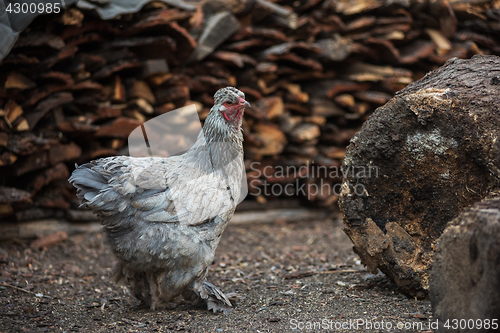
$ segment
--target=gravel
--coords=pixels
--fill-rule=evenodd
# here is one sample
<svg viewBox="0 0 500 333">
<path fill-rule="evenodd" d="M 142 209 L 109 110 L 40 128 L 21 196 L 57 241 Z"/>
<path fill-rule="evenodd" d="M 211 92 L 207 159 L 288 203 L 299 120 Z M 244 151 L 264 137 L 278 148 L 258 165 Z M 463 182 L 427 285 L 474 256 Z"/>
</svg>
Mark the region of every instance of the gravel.
<svg viewBox="0 0 500 333">
<path fill-rule="evenodd" d="M 263 224 L 245 225 L 230 224 L 224 234 L 207 279 L 227 293 L 236 292 L 234 312 L 226 314 L 214 314 L 205 309 L 182 303 L 171 309 L 152 311 L 141 306 L 139 302 L 129 295 L 125 288 L 110 281 L 109 276 L 114 260 L 113 255 L 103 241 L 102 233 L 71 234 L 66 241 L 48 248 L 37 249 L 30 247 L 30 241 L 14 239 L 0 243 L 0 332 L 167 332 L 174 331 L 197 332 L 285 332 L 289 331 L 388 332 L 432 332 L 432 321 L 430 301 L 413 299 L 399 293 L 394 284 L 381 274 L 369 274 L 352 251 L 352 245 L 343 232 L 341 219 L 337 216 L 334 220 L 308 221 L 287 224 L 278 220 Z"/>
</svg>

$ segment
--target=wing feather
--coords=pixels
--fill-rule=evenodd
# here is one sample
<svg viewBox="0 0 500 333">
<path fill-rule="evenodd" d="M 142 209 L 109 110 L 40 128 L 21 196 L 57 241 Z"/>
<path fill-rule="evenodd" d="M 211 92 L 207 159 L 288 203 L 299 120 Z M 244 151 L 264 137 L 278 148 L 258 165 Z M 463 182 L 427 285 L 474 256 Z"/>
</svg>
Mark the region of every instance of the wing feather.
<svg viewBox="0 0 500 333">
<path fill-rule="evenodd" d="M 210 220 L 222 213 L 234 209 L 231 202 L 231 194 L 227 188 L 235 182 L 225 180 L 223 174 L 234 169 L 230 166 L 227 170 L 209 171 L 203 170 L 198 164 L 188 163 L 182 155 L 166 159 L 160 158 L 134 158 L 122 156 L 99 160 L 80 167 L 78 172 L 74 173 L 70 179 L 79 189 L 85 204 L 96 212 L 107 216 L 121 214 L 128 216 L 136 216 L 147 222 L 178 223 L 184 225 L 198 225 Z M 114 221 L 112 225 L 119 226 L 122 222 Z"/>
<path fill-rule="evenodd" d="M 147 211 L 156 209 L 157 208 L 164 206 L 164 201 L 168 201 L 166 197 L 166 191 L 162 191 L 164 192 L 157 193 L 153 193 L 153 194 L 149 196 L 145 196 L 143 193 L 141 196 L 142 197 L 138 199 L 134 197 L 132 198 L 131 205 L 135 208 L 139 209 L 140 210 L 147 210 Z M 144 191 L 147 192 L 149 191 Z"/>
</svg>

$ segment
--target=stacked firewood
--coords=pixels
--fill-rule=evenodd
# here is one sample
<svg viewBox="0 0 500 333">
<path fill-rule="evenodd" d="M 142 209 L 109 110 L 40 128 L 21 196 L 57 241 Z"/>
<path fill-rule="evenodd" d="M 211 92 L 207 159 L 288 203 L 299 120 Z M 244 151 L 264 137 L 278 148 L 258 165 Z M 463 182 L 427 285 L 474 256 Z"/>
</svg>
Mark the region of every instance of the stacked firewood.
<svg viewBox="0 0 500 333">
<path fill-rule="evenodd" d="M 201 121 L 205 118 L 213 101 L 213 93 L 219 88 L 230 85 L 240 88 L 252 104 L 244 118 L 245 154 L 250 196 L 261 203 L 273 198 L 299 196 L 316 205 L 330 206 L 336 202 L 339 192 L 340 168 L 348 142 L 375 108 L 387 102 L 394 93 L 452 57 L 466 58 L 478 54 L 500 54 L 500 1 L 439 1 L 426 2 L 297 0 L 292 2 L 263 0 L 247 1 L 202 1 L 191 10 L 174 2 L 149 2 L 137 13 L 120 15 L 111 20 L 103 20 L 92 10 L 69 8 L 58 15 L 38 16 L 20 36 L 10 52 L 0 63 L 0 217 L 21 220 L 64 216 L 72 206 L 74 194 L 66 181 L 74 164 L 112 155 L 127 153 L 127 137 L 134 128 L 154 117 L 186 105 L 196 104 Z"/>
</svg>

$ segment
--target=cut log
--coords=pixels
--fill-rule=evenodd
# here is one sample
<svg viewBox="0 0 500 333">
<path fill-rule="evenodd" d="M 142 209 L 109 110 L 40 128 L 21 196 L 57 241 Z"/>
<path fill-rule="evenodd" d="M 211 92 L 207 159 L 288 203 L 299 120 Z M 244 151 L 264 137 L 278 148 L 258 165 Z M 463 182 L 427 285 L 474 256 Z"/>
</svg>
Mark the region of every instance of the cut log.
<svg viewBox="0 0 500 333">
<path fill-rule="evenodd" d="M 15 124 L 13 124 L 14 126 L 15 131 L 20 132 L 27 131 L 31 128 L 30 127 L 27 120 L 23 117 L 19 117 Z"/>
<path fill-rule="evenodd" d="M 0 132 L 0 147 L 5 147 L 7 146 L 8 138 L 8 134 L 4 132 Z"/>
<path fill-rule="evenodd" d="M 435 256 L 430 278 L 430 298 L 434 313 L 433 320 L 438 321 L 440 325 L 437 332 L 451 332 L 443 326 L 457 318 L 471 320 L 483 324 L 488 320 L 497 319 L 500 312 L 500 197 L 485 199 L 477 203 L 471 208 L 466 210 L 453 220 L 440 237 L 437 243 Z M 482 331 L 479 326 L 473 326 L 474 329 L 462 329 L 450 330 L 456 332 L 469 332 Z"/>
<path fill-rule="evenodd" d="M 298 19 L 297 14 L 289 9 L 276 4 L 270 1 L 266 0 L 257 0 L 257 3 L 264 9 L 274 13 L 274 18 L 278 24 L 280 24 L 284 26 L 292 29 L 296 29 L 298 25 Z"/>
<path fill-rule="evenodd" d="M 126 93 L 125 88 L 121 81 L 120 76 L 116 75 L 114 78 L 112 89 L 111 101 L 117 103 L 122 103 L 126 101 Z"/>
<path fill-rule="evenodd" d="M 61 144 L 52 146 L 48 149 L 20 158 L 13 166 L 13 173 L 16 177 L 32 171 L 42 169 L 56 164 L 63 161 L 75 160 L 80 156 L 82 152 L 80 147 L 73 143 L 63 145 Z"/>
<path fill-rule="evenodd" d="M 351 40 L 347 38 L 343 38 L 337 34 L 333 38 L 318 40 L 316 43 L 321 50 L 321 56 L 334 61 L 341 61 L 345 59 L 350 55 L 353 50 L 353 44 Z"/>
<path fill-rule="evenodd" d="M 31 201 L 30 197 L 31 197 L 30 193 L 16 188 L 4 187 L 0 187 L 0 203 L 7 204 L 25 204 L 30 202 Z"/>
<path fill-rule="evenodd" d="M 304 142 L 313 140 L 320 136 L 320 130 L 318 125 L 307 123 L 305 123 L 298 126 L 291 132 L 291 136 L 293 140 L 299 143 L 304 143 Z"/>
<path fill-rule="evenodd" d="M 194 51 L 191 55 L 191 60 L 198 61 L 203 59 L 214 51 L 216 47 L 220 45 L 224 41 L 239 29 L 239 23 L 236 17 L 231 12 L 225 11 L 213 15 L 208 18 L 202 34 Z"/>
<path fill-rule="evenodd" d="M 11 124 L 15 122 L 23 113 L 23 109 L 13 100 L 9 100 L 5 106 L 5 110 L 6 114 L 5 113 L 5 118 L 8 122 L 8 124 Z"/>
<path fill-rule="evenodd" d="M 22 209 L 29 205 L 32 202 L 30 193 L 16 188 L 6 187 L 0 186 L 0 218 L 8 217 L 14 213 L 15 209 Z"/>
<path fill-rule="evenodd" d="M 424 296 L 428 289 L 428 276 L 433 257 L 433 244 L 442 233 L 447 223 L 467 207 L 486 196 L 493 190 L 500 187 L 500 146 L 496 138 L 500 135 L 500 85 L 495 83 L 500 75 L 500 58 L 495 56 L 477 56 L 469 60 L 450 59 L 444 66 L 405 88 L 384 106 L 379 108 L 364 124 L 361 131 L 353 138 L 347 149 L 343 167 L 344 175 L 340 206 L 344 216 L 345 231 L 353 242 L 355 251 L 372 272 L 380 270 L 393 279 L 402 291 L 411 295 Z"/>
<path fill-rule="evenodd" d="M 22 90 L 35 88 L 36 87 L 36 83 L 32 81 L 32 80 L 20 73 L 16 72 L 11 72 L 8 76 L 4 85 L 5 90 L 6 89 L 18 89 Z"/>
<path fill-rule="evenodd" d="M 29 190 L 33 195 L 37 192 L 42 188 L 50 183 L 55 180 L 62 179 L 66 179 L 69 177 L 69 173 L 68 169 L 64 163 L 58 163 L 46 169 L 41 171 L 34 175 L 30 181 L 29 186 Z"/>
<path fill-rule="evenodd" d="M 2 152 L 4 153 L 0 154 L 0 166 L 7 166 L 11 165 L 17 160 L 17 156 L 10 152 Z"/>
<path fill-rule="evenodd" d="M 34 248 L 38 248 L 49 247 L 57 244 L 64 241 L 68 238 L 68 234 L 64 231 L 57 231 L 57 232 L 36 240 L 31 243 L 30 247 Z"/>
<path fill-rule="evenodd" d="M 135 81 L 131 89 L 130 94 L 131 97 L 140 98 L 142 98 L 148 102 L 152 104 L 156 104 L 156 100 L 154 95 L 149 86 L 145 81 Z"/>
<path fill-rule="evenodd" d="M 287 141 L 285 136 L 275 124 L 257 123 L 253 129 L 257 133 L 257 137 L 261 140 L 262 144 L 260 147 L 251 146 L 246 149 L 249 153 L 254 154 L 259 160 L 262 156 L 271 155 L 276 155 L 282 152 L 285 146 Z"/>
<path fill-rule="evenodd" d="M 96 137 L 106 137 L 123 138 L 127 138 L 133 130 L 137 127 L 141 125 L 141 122 L 133 119 L 122 117 L 118 118 L 111 123 L 107 125 L 101 127 L 95 134 Z"/>
<path fill-rule="evenodd" d="M 146 77 L 157 75 L 164 74 L 169 72 L 168 62 L 164 59 L 151 59 L 146 61 L 145 61 L 142 74 L 145 78 Z"/>
<path fill-rule="evenodd" d="M 283 101 L 281 97 L 276 96 L 274 97 L 263 98 L 258 101 L 257 102 L 255 106 L 260 109 L 261 109 L 268 119 L 273 119 L 277 118 L 282 115 L 283 115 L 284 111 L 284 105 Z"/>
<path fill-rule="evenodd" d="M 49 97 L 38 103 L 36 108 L 31 112 L 27 118 L 28 124 L 29 122 L 29 127 L 33 129 L 42 118 L 50 111 L 58 107 L 73 101 L 73 94 L 65 92 L 61 92 L 52 95 Z"/>
</svg>

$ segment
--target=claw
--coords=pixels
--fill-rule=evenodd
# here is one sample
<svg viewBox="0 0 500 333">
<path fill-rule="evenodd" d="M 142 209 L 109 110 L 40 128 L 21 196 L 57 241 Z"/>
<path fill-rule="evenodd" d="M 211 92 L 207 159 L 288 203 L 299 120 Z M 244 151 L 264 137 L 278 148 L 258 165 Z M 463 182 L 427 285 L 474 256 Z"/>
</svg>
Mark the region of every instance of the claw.
<svg viewBox="0 0 500 333">
<path fill-rule="evenodd" d="M 207 302 L 207 306 L 208 310 L 212 310 L 215 314 L 216 313 L 219 311 L 225 314 L 235 310 L 231 307 L 223 304 L 221 304 L 212 300 L 208 300 Z"/>
<path fill-rule="evenodd" d="M 219 311 L 224 312 L 222 313 L 227 313 L 232 310 L 232 305 L 229 299 L 216 287 L 212 284 L 206 281 L 203 281 L 202 284 L 209 298 L 206 300 L 208 309 L 213 311 L 215 313 Z"/>
</svg>

